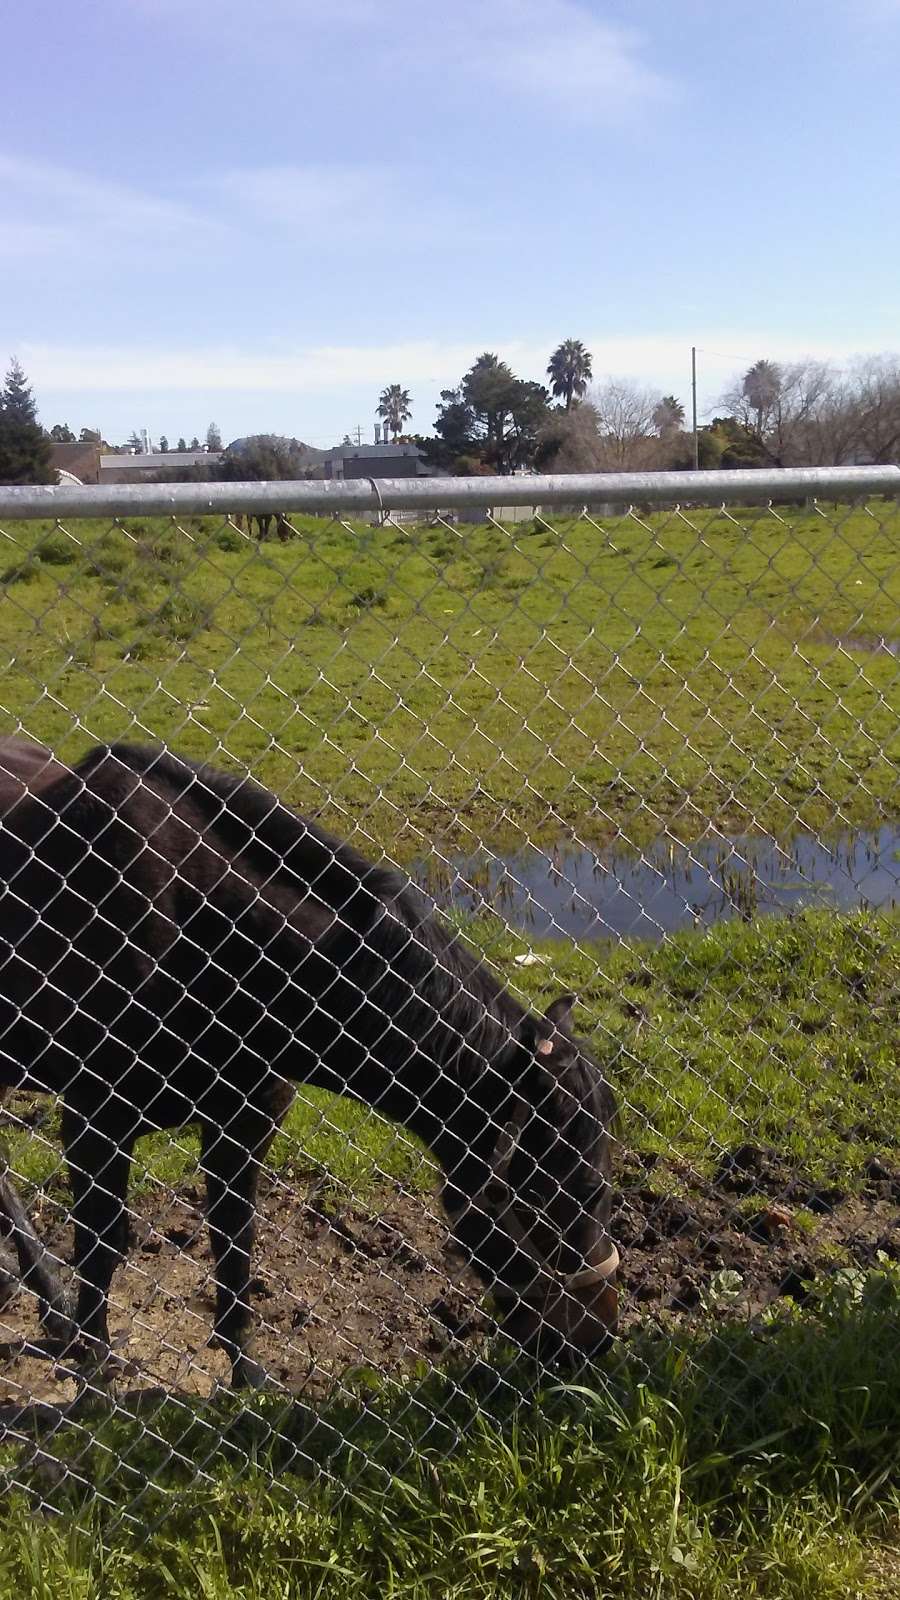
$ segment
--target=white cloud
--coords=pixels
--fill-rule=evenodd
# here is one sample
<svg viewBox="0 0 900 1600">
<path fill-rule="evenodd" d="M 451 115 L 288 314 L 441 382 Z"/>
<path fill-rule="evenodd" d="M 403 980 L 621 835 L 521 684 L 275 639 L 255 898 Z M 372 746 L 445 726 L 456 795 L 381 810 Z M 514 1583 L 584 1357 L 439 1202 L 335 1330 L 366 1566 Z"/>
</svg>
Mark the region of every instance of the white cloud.
<svg viewBox="0 0 900 1600">
<path fill-rule="evenodd" d="M 589 0 L 456 0 L 451 6 L 418 0 L 313 0 L 257 0 L 249 30 L 245 0 L 219 0 L 215 8 L 216 38 L 208 43 L 247 55 L 281 56 L 302 50 L 307 66 L 314 61 L 325 68 L 341 63 L 357 93 L 364 93 L 368 74 L 374 97 L 382 94 L 386 70 L 401 100 L 415 94 L 432 95 L 437 112 L 458 84 L 473 83 L 492 88 L 499 99 L 510 96 L 579 120 L 612 121 L 672 94 L 672 80 L 646 62 L 646 40 L 638 30 L 598 16 Z M 167 27 L 209 27 L 209 0 L 131 0 L 138 9 L 164 19 Z M 316 52 L 324 40 L 325 54 Z"/>
<path fill-rule="evenodd" d="M 307 392 L 339 391 L 359 384 L 384 385 L 386 372 L 402 373 L 403 382 L 454 381 L 473 360 L 472 347 L 425 341 L 371 346 L 319 346 L 290 352 L 250 351 L 231 346 L 166 349 L 131 346 L 100 347 L 27 344 L 21 347 L 21 359 L 36 389 L 79 392 L 172 392 L 197 389 L 228 391 Z"/>
<path fill-rule="evenodd" d="M 22 344 L 19 355 L 37 391 L 171 393 L 191 390 L 320 394 L 379 387 L 395 378 L 406 386 L 452 387 L 483 348 L 493 349 L 521 375 L 541 380 L 555 337 L 514 341 L 489 339 L 401 341 L 375 345 L 325 345 L 293 349 L 248 349 L 233 345 L 165 349 L 138 345 L 96 346 Z M 622 377 L 684 394 L 689 384 L 690 356 L 689 335 L 658 335 L 585 338 L 593 354 L 594 378 Z M 843 361 L 854 355 L 853 348 L 815 340 L 775 338 L 752 329 L 717 331 L 698 355 L 700 382 L 704 394 L 714 398 L 731 378 L 760 356 L 787 361 L 805 356 Z"/>
<path fill-rule="evenodd" d="M 576 0 L 476 0 L 447 10 L 459 70 L 469 69 L 503 89 L 553 104 L 554 109 L 580 118 L 610 119 L 671 93 L 663 76 L 642 61 L 643 39 L 636 31 L 600 18 Z"/>
<path fill-rule="evenodd" d="M 67 168 L 0 153 L 0 212 L 16 218 L 10 230 L 17 253 L 41 253 L 72 245 L 92 258 L 136 242 L 163 245 L 168 249 L 208 242 L 219 230 L 216 223 L 191 205 Z"/>
<path fill-rule="evenodd" d="M 257 237 L 258 225 L 323 252 L 345 244 L 377 243 L 380 250 L 432 249 L 453 230 L 465 231 L 467 244 L 489 238 L 489 224 L 434 192 L 410 205 L 410 175 L 388 165 L 294 164 L 247 168 L 197 175 L 182 183 L 178 196 L 165 196 L 65 167 L 48 165 L 0 153 L 0 214 L 8 219 L 0 230 L 0 257 L 50 257 L 119 265 L 131 257 L 140 261 L 195 257 L 216 245 L 239 249 Z"/>
<path fill-rule="evenodd" d="M 0 348 L 16 349 L 39 399 L 42 418 L 48 425 L 64 417 L 99 428 L 108 439 L 124 438 L 137 423 L 171 438 L 204 430 L 211 415 L 217 418 L 226 438 L 267 430 L 295 435 L 315 444 L 330 445 L 360 422 L 365 435 L 372 424 L 376 397 L 386 382 L 399 381 L 413 392 L 413 428 L 429 433 L 440 389 L 454 387 L 482 349 L 494 349 L 521 375 L 540 380 L 559 333 L 517 341 L 477 338 L 295 347 L 230 344 L 161 347 L 148 341 L 104 346 L 41 343 L 3 337 L 0 328 Z M 808 356 L 830 358 L 845 365 L 856 347 L 807 338 L 777 338 L 750 328 L 720 329 L 706 333 L 710 347 L 699 350 L 698 371 L 701 421 L 717 413 L 722 391 L 761 354 L 783 362 Z M 585 332 L 598 382 L 617 377 L 679 397 L 690 412 L 690 332 L 604 339 Z M 874 347 L 891 348 L 891 330 Z"/>
<path fill-rule="evenodd" d="M 348 243 L 390 244 L 397 250 L 423 245 L 433 250 L 450 229 L 467 230 L 467 240 L 487 237 L 487 224 L 475 220 L 465 208 L 440 198 L 416 198 L 415 204 L 410 204 L 410 175 L 397 167 L 375 164 L 354 165 L 336 164 L 282 165 L 231 170 L 211 180 L 208 192 L 218 200 L 225 199 L 234 216 L 254 220 L 322 249 Z"/>
</svg>

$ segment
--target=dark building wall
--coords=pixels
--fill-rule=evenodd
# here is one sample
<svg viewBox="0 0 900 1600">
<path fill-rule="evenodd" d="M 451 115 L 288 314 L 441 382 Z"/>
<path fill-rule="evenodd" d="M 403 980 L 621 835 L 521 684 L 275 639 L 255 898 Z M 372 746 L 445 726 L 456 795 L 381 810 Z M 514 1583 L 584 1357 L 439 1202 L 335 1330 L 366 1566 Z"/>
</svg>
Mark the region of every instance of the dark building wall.
<svg viewBox="0 0 900 1600">
<path fill-rule="evenodd" d="M 419 464 L 421 453 L 417 446 L 409 444 L 397 445 L 381 445 L 347 446 L 343 449 L 331 452 L 325 462 L 325 478 L 330 479 L 413 477 L 420 475 Z"/>
<path fill-rule="evenodd" d="M 343 467 L 343 478 L 350 479 L 377 477 L 417 477 L 417 455 L 403 455 L 387 453 L 378 455 L 374 454 L 363 457 L 351 455 L 344 458 Z"/>
</svg>

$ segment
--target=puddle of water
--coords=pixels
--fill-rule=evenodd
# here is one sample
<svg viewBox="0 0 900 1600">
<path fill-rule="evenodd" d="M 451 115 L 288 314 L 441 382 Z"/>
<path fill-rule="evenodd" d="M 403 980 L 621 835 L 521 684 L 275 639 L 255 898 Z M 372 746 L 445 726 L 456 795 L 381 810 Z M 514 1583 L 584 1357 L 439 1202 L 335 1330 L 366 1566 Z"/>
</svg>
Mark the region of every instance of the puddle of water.
<svg viewBox="0 0 900 1600">
<path fill-rule="evenodd" d="M 495 910 L 512 926 L 537 937 L 566 935 L 580 939 L 629 938 L 659 939 L 666 933 L 744 916 L 778 915 L 810 905 L 845 911 L 860 907 L 884 908 L 900 903 L 900 826 L 886 826 L 877 830 L 847 834 L 827 844 L 814 836 L 798 836 L 787 843 L 756 835 L 705 841 L 689 846 L 662 840 L 639 856 L 561 846 L 546 852 L 531 847 L 503 856 L 489 853 L 416 863 L 412 873 L 441 907 L 477 916 Z"/>
<path fill-rule="evenodd" d="M 839 645 L 849 652 L 884 653 L 900 659 L 900 639 L 890 639 L 885 637 L 869 636 L 842 636 L 830 635 L 830 642 Z"/>
</svg>

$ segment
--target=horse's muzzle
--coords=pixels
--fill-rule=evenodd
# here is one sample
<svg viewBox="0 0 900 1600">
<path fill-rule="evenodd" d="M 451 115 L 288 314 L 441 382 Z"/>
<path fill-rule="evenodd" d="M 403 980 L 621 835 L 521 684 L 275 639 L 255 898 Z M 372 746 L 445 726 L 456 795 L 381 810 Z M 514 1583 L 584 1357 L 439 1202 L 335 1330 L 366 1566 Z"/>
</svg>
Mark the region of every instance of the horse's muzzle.
<svg viewBox="0 0 900 1600">
<path fill-rule="evenodd" d="M 501 1315 L 498 1321 L 502 1333 L 529 1353 L 545 1360 L 567 1359 L 577 1361 L 597 1357 L 609 1346 L 617 1331 L 618 1295 L 615 1283 L 618 1252 L 614 1251 L 602 1270 L 589 1270 L 560 1283 L 541 1301 L 516 1296 L 504 1289 L 494 1293 Z"/>
</svg>

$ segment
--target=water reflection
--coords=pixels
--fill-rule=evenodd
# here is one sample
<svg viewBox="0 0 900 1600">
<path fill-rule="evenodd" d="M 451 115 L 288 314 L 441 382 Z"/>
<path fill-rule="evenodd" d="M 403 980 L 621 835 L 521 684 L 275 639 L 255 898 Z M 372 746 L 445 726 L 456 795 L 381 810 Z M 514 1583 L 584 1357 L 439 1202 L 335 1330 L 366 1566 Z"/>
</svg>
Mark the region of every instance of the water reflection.
<svg viewBox="0 0 900 1600">
<path fill-rule="evenodd" d="M 845 636 L 829 635 L 830 641 L 841 646 L 847 650 L 874 654 L 883 653 L 896 657 L 900 657 L 900 639 L 870 636 Z"/>
<path fill-rule="evenodd" d="M 809 905 L 842 910 L 889 907 L 900 901 L 900 826 L 886 826 L 874 831 L 849 833 L 827 843 L 811 835 L 798 835 L 786 843 L 761 835 L 709 839 L 690 846 L 664 839 L 638 855 L 560 845 L 545 851 L 530 846 L 506 856 L 490 853 L 417 863 L 412 872 L 441 907 L 476 915 L 495 910 L 511 925 L 538 937 L 565 934 L 582 939 L 617 937 L 658 938 L 682 928 L 707 925 L 723 919 L 785 913 Z"/>
</svg>

